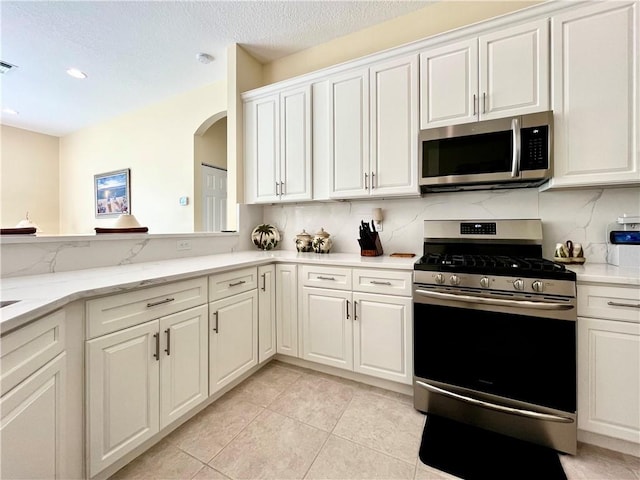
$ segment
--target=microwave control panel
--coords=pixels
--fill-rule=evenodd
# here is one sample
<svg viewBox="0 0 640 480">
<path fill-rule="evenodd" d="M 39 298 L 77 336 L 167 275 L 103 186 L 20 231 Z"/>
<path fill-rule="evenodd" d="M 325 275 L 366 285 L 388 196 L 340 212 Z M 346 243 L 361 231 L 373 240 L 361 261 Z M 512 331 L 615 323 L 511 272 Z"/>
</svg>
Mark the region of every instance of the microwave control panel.
<svg viewBox="0 0 640 480">
<path fill-rule="evenodd" d="M 520 170 L 537 170 L 549 168 L 549 126 L 545 126 L 521 128 L 521 155 Z"/>
</svg>

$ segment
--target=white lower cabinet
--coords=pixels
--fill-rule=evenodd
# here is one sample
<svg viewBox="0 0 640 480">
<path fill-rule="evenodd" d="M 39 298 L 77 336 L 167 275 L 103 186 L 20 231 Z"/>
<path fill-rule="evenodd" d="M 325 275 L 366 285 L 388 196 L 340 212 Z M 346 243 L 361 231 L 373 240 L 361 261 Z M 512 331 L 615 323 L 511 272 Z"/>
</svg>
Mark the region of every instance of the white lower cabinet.
<svg viewBox="0 0 640 480">
<path fill-rule="evenodd" d="M 209 368 L 210 382 L 209 395 L 213 394 L 249 370 L 258 363 L 258 292 L 253 289 L 209 304 Z"/>
<path fill-rule="evenodd" d="M 640 443 L 640 288 L 627 285 L 577 284 L 578 310 L 578 428 L 583 431 L 634 443 L 638 449 Z"/>
<path fill-rule="evenodd" d="M 407 296 L 411 282 L 411 272 L 402 272 L 367 269 L 351 269 L 322 267 L 322 275 L 313 275 L 318 267 L 302 266 L 303 285 L 301 289 L 302 307 L 300 317 L 302 348 L 301 357 L 307 360 L 396 382 L 407 384 L 412 384 L 412 298 Z M 360 289 L 364 291 L 351 291 L 352 283 L 354 289 Z M 316 286 L 323 281 L 326 285 Z M 335 283 L 336 289 L 330 288 Z"/>
<path fill-rule="evenodd" d="M 258 359 L 259 363 L 265 362 L 276 354 L 276 314 L 275 291 L 275 265 L 266 265 L 258 268 L 258 279 L 259 283 L 258 294 L 258 344 L 259 348 L 258 353 Z"/>
<path fill-rule="evenodd" d="M 354 349 L 354 371 L 389 380 L 407 384 L 412 384 L 412 312 L 413 304 L 411 298 L 355 292 L 353 296 L 354 312 Z"/>
<path fill-rule="evenodd" d="M 276 267 L 276 280 L 275 284 L 276 302 L 276 337 L 277 353 L 297 357 L 298 353 L 298 283 L 297 265 L 289 264 L 278 264 Z"/>
<path fill-rule="evenodd" d="M 160 430 L 207 398 L 207 306 L 203 305 L 90 340 L 86 344 L 88 425 L 89 473 L 93 476 L 154 435 Z"/>
<path fill-rule="evenodd" d="M 65 402 L 64 391 L 66 364 L 65 352 L 56 357 L 0 399 L 0 442 L 1 446 L 0 479 L 27 479 L 42 478 L 53 479 L 66 478 L 64 470 L 65 457 L 64 444 L 64 424 Z"/>
<path fill-rule="evenodd" d="M 351 292 L 310 287 L 302 287 L 302 309 L 301 318 L 303 346 L 302 357 L 307 360 L 349 370 L 353 370 L 353 325 L 352 296 Z"/>
</svg>

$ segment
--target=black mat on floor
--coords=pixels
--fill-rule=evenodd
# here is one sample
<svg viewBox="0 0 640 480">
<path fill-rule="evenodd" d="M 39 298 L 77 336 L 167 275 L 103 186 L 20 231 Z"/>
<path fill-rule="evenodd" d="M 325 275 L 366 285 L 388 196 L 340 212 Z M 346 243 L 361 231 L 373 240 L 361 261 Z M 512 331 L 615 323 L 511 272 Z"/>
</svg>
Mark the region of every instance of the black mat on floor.
<svg viewBox="0 0 640 480">
<path fill-rule="evenodd" d="M 428 415 L 426 421 L 419 453 L 420 460 L 427 465 L 467 480 L 482 479 L 504 479 L 567 480 L 556 451 L 540 446 L 433 415 Z"/>
</svg>

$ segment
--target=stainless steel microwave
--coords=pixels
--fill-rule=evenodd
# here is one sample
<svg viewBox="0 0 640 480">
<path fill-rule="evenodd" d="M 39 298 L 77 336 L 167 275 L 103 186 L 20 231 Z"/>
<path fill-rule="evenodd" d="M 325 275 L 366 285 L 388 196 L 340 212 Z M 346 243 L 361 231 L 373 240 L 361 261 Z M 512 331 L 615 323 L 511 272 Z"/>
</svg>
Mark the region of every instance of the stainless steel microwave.
<svg viewBox="0 0 640 480">
<path fill-rule="evenodd" d="M 420 186 L 423 193 L 429 192 L 524 187 L 538 186 L 548 180 L 552 172 L 553 142 L 553 113 L 549 111 L 501 119 L 488 120 L 465 124 L 424 130 L 420 132 Z"/>
</svg>

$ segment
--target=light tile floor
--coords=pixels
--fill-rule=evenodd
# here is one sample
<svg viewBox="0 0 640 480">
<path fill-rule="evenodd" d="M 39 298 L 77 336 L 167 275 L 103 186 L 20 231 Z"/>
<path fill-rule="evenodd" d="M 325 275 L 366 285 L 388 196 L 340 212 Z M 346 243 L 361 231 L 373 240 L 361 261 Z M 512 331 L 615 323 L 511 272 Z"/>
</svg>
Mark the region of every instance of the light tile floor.
<svg viewBox="0 0 640 480">
<path fill-rule="evenodd" d="M 272 362 L 207 408 L 114 475 L 111 479 L 366 479 L 403 479 L 432 480 L 457 478 L 422 464 L 417 458 L 425 417 L 414 409 L 410 397 L 280 362 Z M 640 480 L 640 458 L 580 443 L 577 456 L 562 455 L 561 460 L 569 480 L 623 479 Z"/>
</svg>

